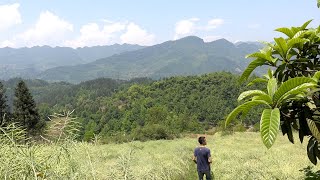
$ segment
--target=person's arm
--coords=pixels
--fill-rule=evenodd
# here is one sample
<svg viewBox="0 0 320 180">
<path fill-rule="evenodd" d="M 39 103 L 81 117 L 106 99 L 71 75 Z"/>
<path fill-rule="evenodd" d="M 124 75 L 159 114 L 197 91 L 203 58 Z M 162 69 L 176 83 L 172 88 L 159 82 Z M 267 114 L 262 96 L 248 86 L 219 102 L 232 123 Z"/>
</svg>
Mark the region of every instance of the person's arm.
<svg viewBox="0 0 320 180">
<path fill-rule="evenodd" d="M 192 159 L 195 163 L 197 163 L 197 159 L 196 156 L 195 157 L 193 154 Z"/>
<path fill-rule="evenodd" d="M 212 161 L 210 149 L 209 148 L 208 155 L 208 162 L 211 163 L 212 163 Z"/>
<path fill-rule="evenodd" d="M 192 160 L 196 163 L 197 163 L 196 150 L 194 150 L 194 155 L 193 153 Z"/>
</svg>

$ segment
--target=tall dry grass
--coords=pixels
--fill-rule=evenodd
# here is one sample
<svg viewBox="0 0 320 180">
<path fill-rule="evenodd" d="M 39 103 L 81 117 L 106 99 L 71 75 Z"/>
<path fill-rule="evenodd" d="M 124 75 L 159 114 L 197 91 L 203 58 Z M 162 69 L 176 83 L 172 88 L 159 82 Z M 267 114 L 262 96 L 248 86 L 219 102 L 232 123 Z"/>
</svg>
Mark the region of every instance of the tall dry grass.
<svg viewBox="0 0 320 180">
<path fill-rule="evenodd" d="M 77 142 L 67 138 L 62 138 L 58 141 L 52 141 L 44 143 L 33 143 L 25 140 L 24 130 L 13 124 L 6 128 L 1 128 L 0 139 L 0 179 L 100 179 L 147 180 L 151 179 L 167 180 L 171 179 L 178 180 L 192 180 L 197 179 L 196 170 L 196 165 L 191 161 L 191 157 L 193 150 L 197 145 L 197 139 L 188 137 L 172 140 L 165 140 L 142 142 L 133 142 L 121 144 L 107 144 L 101 145 L 97 139 L 94 143 Z M 268 151 L 261 142 L 259 133 L 237 133 L 230 135 L 224 135 L 218 134 L 207 136 L 208 146 L 211 150 L 213 159 L 212 170 L 216 179 L 302 179 L 314 177 L 319 179 L 320 175 L 319 167 L 311 165 L 306 155 L 306 144 L 295 143 L 293 146 L 285 137 L 279 136 L 274 146 Z"/>
</svg>

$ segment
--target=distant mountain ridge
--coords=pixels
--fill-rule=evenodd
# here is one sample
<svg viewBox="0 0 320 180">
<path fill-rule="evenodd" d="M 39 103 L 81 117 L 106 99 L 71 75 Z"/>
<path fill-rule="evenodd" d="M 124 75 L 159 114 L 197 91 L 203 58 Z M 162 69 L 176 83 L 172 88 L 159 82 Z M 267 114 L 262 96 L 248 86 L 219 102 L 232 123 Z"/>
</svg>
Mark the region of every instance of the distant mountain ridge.
<svg viewBox="0 0 320 180">
<path fill-rule="evenodd" d="M 121 45 L 117 44 L 107 46 L 99 46 L 79 48 L 75 49 L 68 47 L 63 47 L 37 46 L 29 48 L 18 48 L 18 49 L 6 47 L 7 48 L 0 48 L 0 79 L 7 79 L 15 77 L 22 77 L 35 78 L 37 74 L 45 70 L 59 66 L 68 66 L 82 64 L 91 62 L 97 59 L 108 57 L 115 54 L 119 54 L 124 52 L 136 50 L 143 48 L 143 46 L 126 44 Z"/>
<path fill-rule="evenodd" d="M 126 52 L 97 60 L 89 63 L 72 66 L 57 67 L 49 69 L 39 74 L 38 78 L 50 81 L 64 81 L 76 83 L 101 77 L 106 77 L 120 79 L 128 79 L 140 77 L 145 77 L 158 78 L 179 75 L 191 75 L 207 73 L 219 71 L 227 71 L 235 73 L 241 73 L 250 61 L 244 57 L 248 54 L 256 51 L 262 47 L 262 45 L 244 42 L 236 45 L 224 39 L 220 39 L 215 41 L 206 43 L 201 38 L 194 36 L 190 36 L 174 41 L 168 41 L 163 43 L 133 51 Z"/>
</svg>

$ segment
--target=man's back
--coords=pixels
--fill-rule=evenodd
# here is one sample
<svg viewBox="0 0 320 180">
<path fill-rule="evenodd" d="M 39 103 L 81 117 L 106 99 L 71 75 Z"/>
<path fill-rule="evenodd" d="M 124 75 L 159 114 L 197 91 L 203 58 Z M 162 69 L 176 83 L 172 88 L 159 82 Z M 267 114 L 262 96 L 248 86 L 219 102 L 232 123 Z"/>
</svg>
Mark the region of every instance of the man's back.
<svg viewBox="0 0 320 180">
<path fill-rule="evenodd" d="M 206 171 L 210 170 L 210 166 L 209 159 L 211 156 L 210 149 L 209 149 L 205 147 L 200 146 L 200 147 L 195 148 L 194 152 L 194 156 L 196 157 L 197 166 L 197 170 L 200 171 Z"/>
<path fill-rule="evenodd" d="M 206 140 L 204 136 L 202 136 L 198 138 L 198 141 L 200 145 L 199 147 L 195 148 L 194 152 L 193 161 L 197 164 L 197 168 L 199 179 L 199 180 L 203 180 L 203 176 L 206 175 L 206 179 L 209 180 L 211 180 L 211 173 L 210 164 L 212 161 L 211 156 L 210 149 L 206 148 L 205 146 L 207 145 Z"/>
</svg>

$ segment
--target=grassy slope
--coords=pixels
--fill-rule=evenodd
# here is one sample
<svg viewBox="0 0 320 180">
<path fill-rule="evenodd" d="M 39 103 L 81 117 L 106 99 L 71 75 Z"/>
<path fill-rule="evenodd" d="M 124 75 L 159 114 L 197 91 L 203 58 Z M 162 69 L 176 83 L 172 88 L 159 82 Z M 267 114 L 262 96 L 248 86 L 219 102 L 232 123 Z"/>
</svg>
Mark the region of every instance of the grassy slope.
<svg viewBox="0 0 320 180">
<path fill-rule="evenodd" d="M 213 168 L 215 175 L 218 179 L 304 179 L 305 174 L 302 170 L 312 165 L 309 161 L 306 152 L 306 141 L 302 145 L 299 141 L 292 145 L 285 136 L 280 135 L 277 140 L 274 146 L 269 150 L 265 148 L 258 133 L 238 133 L 232 136 L 223 136 L 225 137 L 218 136 L 210 137 L 209 140 L 214 144 L 209 146 L 213 151 L 213 157 L 214 161 Z M 314 170 L 319 170 L 319 168 L 315 168 Z M 295 140 L 298 140 L 297 136 Z"/>
<path fill-rule="evenodd" d="M 237 133 L 233 135 L 223 136 L 219 134 L 208 137 L 208 146 L 212 151 L 212 155 L 214 162 L 212 168 L 217 179 L 301 179 L 305 178 L 305 174 L 302 170 L 312 165 L 309 161 L 306 154 L 306 143 L 302 144 L 299 142 L 292 144 L 284 137 L 280 135 L 277 140 L 275 145 L 269 151 L 262 144 L 259 133 Z M 96 168 L 99 177 L 103 178 L 107 167 L 112 166 L 112 162 L 119 161 L 119 156 L 123 155 L 128 156 L 128 153 L 132 147 L 136 147 L 132 163 L 132 173 L 139 177 L 150 171 L 158 175 L 162 171 L 179 177 L 188 176 L 188 178 L 184 177 L 183 179 L 195 179 L 196 175 L 195 169 L 195 165 L 188 161 L 192 154 L 193 148 L 197 146 L 196 138 L 184 138 L 171 141 L 152 141 L 143 143 L 139 142 L 135 142 L 127 144 L 117 145 L 105 145 L 97 146 L 93 151 L 105 157 L 109 157 L 107 161 L 102 162 L 97 158 Z M 320 170 L 316 166 L 313 171 Z M 190 170 L 190 173 L 185 172 Z"/>
<path fill-rule="evenodd" d="M 34 162 L 36 169 L 46 173 L 48 179 L 125 179 L 124 176 L 128 179 L 188 179 L 192 180 L 196 179 L 196 168 L 191 159 L 193 148 L 197 146 L 196 138 L 185 137 L 187 138 L 165 141 L 134 142 L 123 144 L 114 144 L 98 145 L 86 143 L 72 143 L 63 148 L 58 145 L 40 145 L 31 149 L 35 149 L 34 158 Z M 320 167 L 314 167 L 309 161 L 306 154 L 306 143 L 301 145 L 299 141 L 295 144 L 290 144 L 286 138 L 280 135 L 277 140 L 275 145 L 268 151 L 261 142 L 259 133 L 237 133 L 233 135 L 222 136 L 219 134 L 207 137 L 208 147 L 212 150 L 213 162 L 212 168 L 216 179 L 303 179 L 307 176 L 303 169 L 311 165 L 312 169 L 311 172 L 319 171 Z M 1 164 L 5 163 L 7 166 L 0 166 L 0 177 L 4 178 L 5 167 L 20 165 L 24 160 L 28 163 L 28 157 L 21 157 L 21 155 L 13 157 L 14 151 L 7 151 L 7 156 L 0 157 Z M 26 168 L 20 168 L 22 173 L 10 177 L 23 177 L 20 175 L 28 171 L 22 172 Z M 0 152 L 5 153 L 7 147 L 1 146 Z M 50 162 L 46 160 L 49 154 L 52 156 Z M 70 156 L 63 155 L 65 148 Z M 45 170 L 40 167 L 47 163 Z M 56 157 L 60 157 L 58 162 Z M 32 174 L 28 178 L 32 178 Z"/>
</svg>

